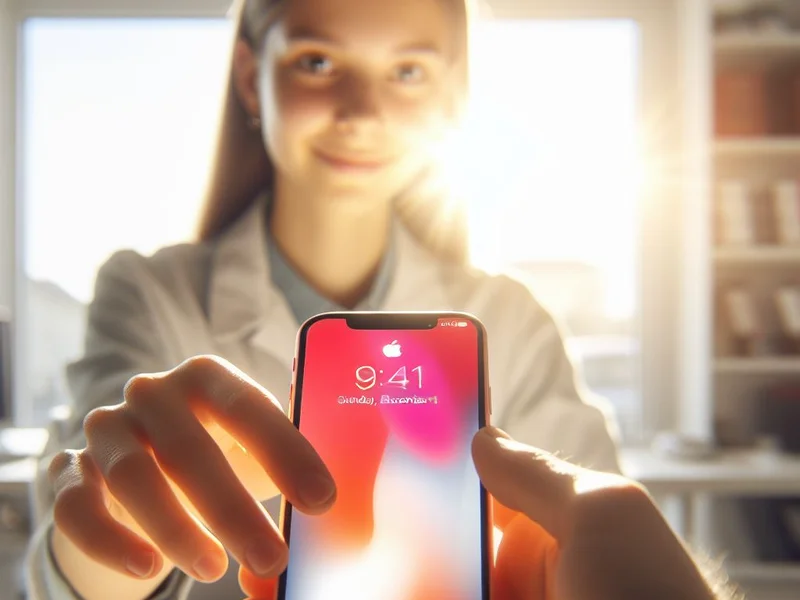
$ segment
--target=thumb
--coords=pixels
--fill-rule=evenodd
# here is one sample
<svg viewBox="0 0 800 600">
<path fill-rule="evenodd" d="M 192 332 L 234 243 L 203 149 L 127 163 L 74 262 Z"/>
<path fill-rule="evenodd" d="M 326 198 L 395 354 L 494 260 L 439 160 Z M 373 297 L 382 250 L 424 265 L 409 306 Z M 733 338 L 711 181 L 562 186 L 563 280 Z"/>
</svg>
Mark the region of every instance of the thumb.
<svg viewBox="0 0 800 600">
<path fill-rule="evenodd" d="M 278 584 L 278 578 L 262 579 L 243 567 L 239 567 L 239 583 L 242 590 L 249 596 L 251 600 L 272 600 L 276 596 Z"/>
<path fill-rule="evenodd" d="M 555 597 L 555 576 L 558 557 L 558 548 L 554 539 L 538 525 L 524 515 L 519 513 L 507 525 L 498 549 L 496 564 L 491 579 L 493 600 L 550 600 Z"/>
<path fill-rule="evenodd" d="M 540 525 L 559 542 L 564 542 L 569 531 L 571 506 L 575 495 L 575 484 L 582 469 L 556 458 L 550 454 L 515 441 L 499 429 L 487 426 L 477 433 L 473 440 L 472 453 L 477 472 L 488 492 L 500 503 L 511 509 L 522 513 Z"/>
</svg>

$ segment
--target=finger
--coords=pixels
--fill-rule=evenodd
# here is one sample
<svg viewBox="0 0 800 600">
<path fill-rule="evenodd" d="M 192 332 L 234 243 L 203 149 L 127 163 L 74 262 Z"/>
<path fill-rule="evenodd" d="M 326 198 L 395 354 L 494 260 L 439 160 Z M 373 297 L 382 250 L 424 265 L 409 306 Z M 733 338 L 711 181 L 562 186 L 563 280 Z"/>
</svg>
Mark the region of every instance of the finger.
<svg viewBox="0 0 800 600">
<path fill-rule="evenodd" d="M 108 494 L 99 472 L 86 452 L 66 451 L 55 456 L 50 465 L 49 472 L 55 494 L 54 521 L 59 530 L 82 552 L 97 562 L 120 573 L 142 579 L 150 578 L 161 570 L 164 561 L 157 549 L 115 520 L 108 511 Z"/>
<path fill-rule="evenodd" d="M 227 571 L 228 559 L 224 548 L 180 502 L 149 450 L 142 444 L 124 404 L 117 407 L 97 409 L 89 413 L 83 423 L 87 438 L 87 450 L 103 477 L 110 492 L 163 553 L 190 577 L 207 582 L 218 580 Z"/>
<path fill-rule="evenodd" d="M 318 514 L 328 509 L 335 502 L 336 489 L 331 474 L 312 446 L 287 417 L 277 400 L 266 390 L 229 363 L 214 357 L 197 357 L 184 363 L 175 370 L 176 392 L 191 396 L 210 411 L 215 420 L 241 443 L 258 461 L 294 507 L 310 514 Z"/>
<path fill-rule="evenodd" d="M 503 432 L 494 428 L 483 428 L 473 439 L 472 447 L 473 457 L 477 471 L 486 489 L 503 505 L 514 511 L 521 512 L 544 527 L 556 540 L 562 540 L 569 530 L 572 503 L 575 496 L 575 484 L 579 469 L 544 452 L 514 441 Z"/>
<path fill-rule="evenodd" d="M 273 600 L 277 591 L 278 585 L 278 578 L 260 578 L 244 567 L 240 567 L 239 572 L 239 583 L 242 591 L 253 599 L 261 598 Z"/>
<path fill-rule="evenodd" d="M 271 576 L 284 568 L 288 552 L 275 523 L 237 477 L 222 451 L 197 419 L 186 402 L 175 401 L 179 393 L 169 379 L 143 377 L 132 380 L 126 388 L 126 401 L 129 409 L 141 426 L 161 468 L 180 488 L 214 534 L 232 553 L 238 561 L 262 576 Z M 269 437 L 268 428 L 264 436 Z"/>
<path fill-rule="evenodd" d="M 495 498 L 491 496 L 492 504 L 492 509 L 493 525 L 502 531 L 508 526 L 508 525 L 519 513 L 507 507 L 501 503 Z"/>
<path fill-rule="evenodd" d="M 507 525 L 498 553 L 496 565 L 492 575 L 492 600 L 552 600 L 555 596 L 555 576 L 558 553 L 558 548 L 554 538 L 547 533 L 543 528 L 529 519 L 526 515 L 519 514 Z"/>
</svg>

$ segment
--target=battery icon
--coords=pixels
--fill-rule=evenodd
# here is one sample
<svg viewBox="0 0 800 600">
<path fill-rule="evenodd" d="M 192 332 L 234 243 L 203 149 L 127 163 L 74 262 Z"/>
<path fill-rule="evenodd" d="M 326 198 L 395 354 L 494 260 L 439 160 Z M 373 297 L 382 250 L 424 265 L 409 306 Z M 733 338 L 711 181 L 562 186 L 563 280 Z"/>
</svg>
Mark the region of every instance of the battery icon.
<svg viewBox="0 0 800 600">
<path fill-rule="evenodd" d="M 464 328 L 468 326 L 467 322 L 457 322 L 457 327 L 462 328 Z"/>
</svg>

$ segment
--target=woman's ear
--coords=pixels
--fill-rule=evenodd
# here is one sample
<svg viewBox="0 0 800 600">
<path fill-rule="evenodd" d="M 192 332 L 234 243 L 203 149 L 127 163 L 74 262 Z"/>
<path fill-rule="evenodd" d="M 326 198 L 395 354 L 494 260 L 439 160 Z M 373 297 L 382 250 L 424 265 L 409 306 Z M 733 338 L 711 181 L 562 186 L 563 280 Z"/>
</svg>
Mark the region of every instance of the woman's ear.
<svg viewBox="0 0 800 600">
<path fill-rule="evenodd" d="M 232 72 L 233 84 L 244 108 L 251 118 L 260 118 L 260 104 L 258 92 L 258 76 L 259 70 L 258 61 L 251 45 L 244 40 L 238 39 L 235 45 L 233 57 L 233 67 Z"/>
</svg>

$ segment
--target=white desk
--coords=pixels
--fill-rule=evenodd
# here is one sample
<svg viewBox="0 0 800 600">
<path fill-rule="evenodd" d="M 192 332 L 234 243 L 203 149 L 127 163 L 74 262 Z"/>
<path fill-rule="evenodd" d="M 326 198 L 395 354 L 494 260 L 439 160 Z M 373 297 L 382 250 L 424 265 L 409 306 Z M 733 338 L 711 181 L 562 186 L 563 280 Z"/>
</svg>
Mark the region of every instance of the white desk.
<svg viewBox="0 0 800 600">
<path fill-rule="evenodd" d="M 23 598 L 21 588 L 22 583 L 21 569 L 23 557 L 27 544 L 30 526 L 30 502 L 29 495 L 31 483 L 35 475 L 37 463 L 35 459 L 20 459 L 9 462 L 0 463 L 0 583 L 0 600 L 19 600 Z"/>
<path fill-rule="evenodd" d="M 731 450 L 722 452 L 709 459 L 693 461 L 664 458 L 647 449 L 624 449 L 621 454 L 621 462 L 626 475 L 644 484 L 653 495 L 687 495 L 701 493 L 747 496 L 789 496 L 800 495 L 800 457 L 775 453 L 749 450 Z"/>
<path fill-rule="evenodd" d="M 705 540 L 698 538 L 694 522 L 700 500 L 711 495 L 759 496 L 767 497 L 786 496 L 800 496 L 800 457 L 765 451 L 749 450 L 726 450 L 708 459 L 696 460 L 668 458 L 647 449 L 624 449 L 621 454 L 622 469 L 627 476 L 642 483 L 670 516 L 669 509 L 678 506 L 677 513 L 671 521 L 676 530 L 690 543 L 702 545 Z"/>
<path fill-rule="evenodd" d="M 27 495 L 30 486 L 35 477 L 37 466 L 37 461 L 33 458 L 25 458 L 4 463 L 0 463 L 0 496 L 10 495 L 14 494 Z"/>
<path fill-rule="evenodd" d="M 685 460 L 666 458 L 647 449 L 624 449 L 621 453 L 622 469 L 627 476 L 644 484 L 662 508 L 674 528 L 690 545 L 700 548 L 707 547 L 708 532 L 697 526 L 707 515 L 709 496 L 800 496 L 800 457 L 763 451 L 747 450 L 727 450 L 705 460 Z M 800 597 L 800 593 L 795 594 L 800 587 L 800 565 L 752 562 L 738 563 L 734 561 L 726 566 L 734 581 L 769 586 L 783 585 L 790 595 L 764 595 L 758 597 Z"/>
</svg>

